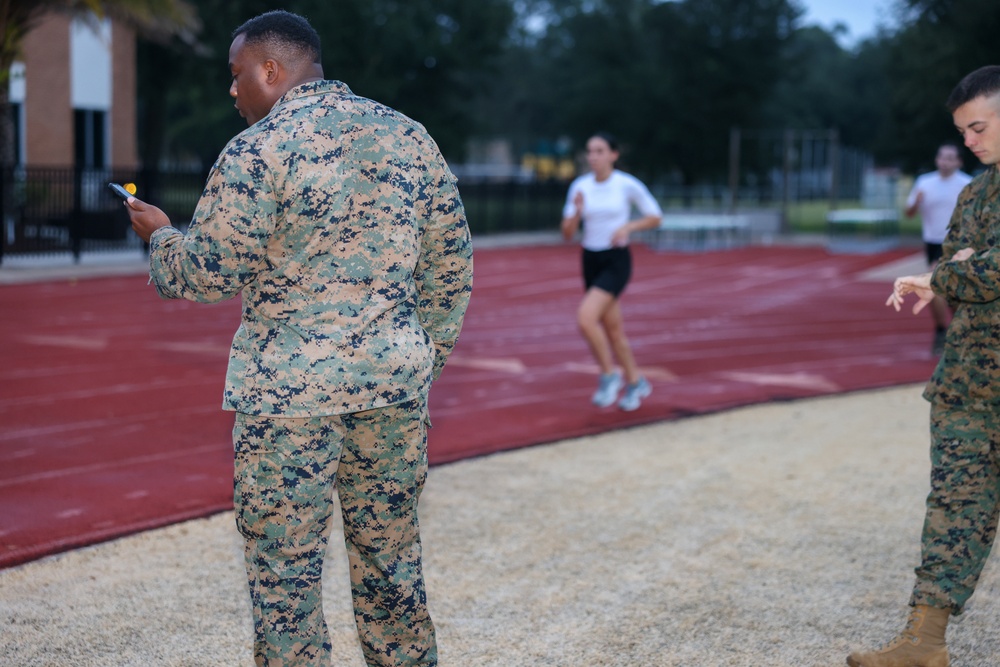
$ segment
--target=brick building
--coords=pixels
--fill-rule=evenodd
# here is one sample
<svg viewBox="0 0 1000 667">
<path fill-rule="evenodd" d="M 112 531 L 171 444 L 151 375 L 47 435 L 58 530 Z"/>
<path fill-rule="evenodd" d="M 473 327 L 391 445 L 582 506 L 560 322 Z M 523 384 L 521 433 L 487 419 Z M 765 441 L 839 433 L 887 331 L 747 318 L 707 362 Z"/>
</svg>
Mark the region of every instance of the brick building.
<svg viewBox="0 0 1000 667">
<path fill-rule="evenodd" d="M 52 11 L 24 37 L 20 60 L 13 65 L 8 89 L 14 128 L 15 170 L 0 175 L 3 214 L 0 229 L 0 261 L 9 256 L 69 252 L 77 259 L 96 242 L 124 247 L 139 244 L 139 239 L 128 231 L 128 221 L 120 202 L 107 190 L 107 182 L 138 170 L 136 88 L 137 37 L 133 29 L 116 21 Z"/>
<path fill-rule="evenodd" d="M 26 36 L 21 59 L 12 72 L 10 94 L 15 122 L 15 148 L 17 164 L 28 167 L 75 167 L 90 170 L 133 169 L 138 166 L 136 116 L 136 36 L 131 28 L 112 20 L 84 20 L 54 11 Z"/>
</svg>

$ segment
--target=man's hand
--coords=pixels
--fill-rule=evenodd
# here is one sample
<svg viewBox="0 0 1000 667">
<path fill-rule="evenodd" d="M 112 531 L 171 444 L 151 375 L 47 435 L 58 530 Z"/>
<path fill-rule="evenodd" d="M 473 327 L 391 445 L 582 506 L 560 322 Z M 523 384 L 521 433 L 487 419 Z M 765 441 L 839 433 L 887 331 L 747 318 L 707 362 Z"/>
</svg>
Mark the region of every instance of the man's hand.
<svg viewBox="0 0 1000 667">
<path fill-rule="evenodd" d="M 124 203 L 128 212 L 133 230 L 147 243 L 154 232 L 160 228 L 170 226 L 170 221 L 166 214 L 158 208 L 134 197 L 129 197 Z"/>
<path fill-rule="evenodd" d="M 905 295 L 911 293 L 916 294 L 918 300 L 913 309 L 913 313 L 917 314 L 927 306 L 934 299 L 935 295 L 930 286 L 932 272 L 918 275 L 900 277 L 895 280 L 893 292 L 886 302 L 886 306 L 892 306 L 898 312 L 900 311 Z"/>
<path fill-rule="evenodd" d="M 962 249 L 958 251 L 953 255 L 949 261 L 954 262 L 963 261 L 968 259 L 975 254 L 975 250 L 971 247 L 967 247 Z"/>
</svg>

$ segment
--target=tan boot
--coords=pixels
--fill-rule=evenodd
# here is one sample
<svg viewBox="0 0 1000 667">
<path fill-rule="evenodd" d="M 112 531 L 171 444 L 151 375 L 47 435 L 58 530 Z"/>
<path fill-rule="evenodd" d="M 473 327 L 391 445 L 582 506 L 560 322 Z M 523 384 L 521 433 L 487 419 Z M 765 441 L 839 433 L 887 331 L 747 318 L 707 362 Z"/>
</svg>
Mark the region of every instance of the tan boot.
<svg viewBox="0 0 1000 667">
<path fill-rule="evenodd" d="M 945 633 L 950 614 L 949 610 L 941 609 L 928 606 L 919 605 L 912 608 L 907 625 L 901 634 L 884 647 L 876 651 L 863 653 L 857 652 L 851 654 L 847 659 L 847 664 L 851 667 L 949 667 L 949 658 L 945 640 Z"/>
</svg>

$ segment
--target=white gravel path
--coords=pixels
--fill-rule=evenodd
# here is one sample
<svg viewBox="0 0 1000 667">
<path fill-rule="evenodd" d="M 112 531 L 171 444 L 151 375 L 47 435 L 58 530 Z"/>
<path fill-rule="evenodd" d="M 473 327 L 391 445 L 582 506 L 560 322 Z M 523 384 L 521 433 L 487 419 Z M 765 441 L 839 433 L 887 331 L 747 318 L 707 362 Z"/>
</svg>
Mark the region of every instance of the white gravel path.
<svg viewBox="0 0 1000 667">
<path fill-rule="evenodd" d="M 841 666 L 850 649 L 889 640 L 905 619 L 927 486 L 928 410 L 917 385 L 893 389 L 748 408 L 515 451 L 431 469 L 421 509 L 429 595 L 438 630 L 443 667 L 593 666 Z M 251 630 L 239 542 L 230 512 L 0 571 L 0 664 L 13 666 L 251 666 Z M 1000 576 L 993 558 L 968 609 L 949 634 L 954 666 L 999 665 Z M 325 601 L 337 666 L 364 667 L 351 618 L 344 551 L 335 537 L 328 562 Z"/>
</svg>

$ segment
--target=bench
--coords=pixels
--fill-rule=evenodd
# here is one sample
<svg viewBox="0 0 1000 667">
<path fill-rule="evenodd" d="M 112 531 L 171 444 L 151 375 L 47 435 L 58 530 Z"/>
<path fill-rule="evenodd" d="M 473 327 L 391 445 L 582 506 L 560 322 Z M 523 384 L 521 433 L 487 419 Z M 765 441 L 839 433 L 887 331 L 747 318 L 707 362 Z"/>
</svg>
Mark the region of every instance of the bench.
<svg viewBox="0 0 1000 667">
<path fill-rule="evenodd" d="M 899 214 L 895 209 L 847 209 L 828 212 L 827 220 L 828 249 L 835 253 L 877 253 L 899 246 L 900 236 Z"/>
<path fill-rule="evenodd" d="M 658 228 L 647 232 L 646 243 L 656 250 L 676 250 L 694 252 L 742 247 L 750 243 L 751 235 L 750 219 L 741 214 L 665 213 Z"/>
</svg>

